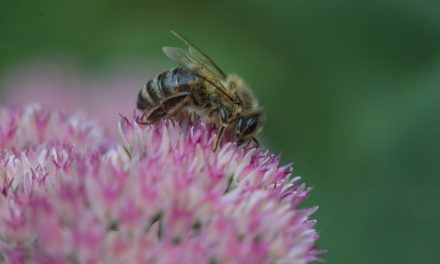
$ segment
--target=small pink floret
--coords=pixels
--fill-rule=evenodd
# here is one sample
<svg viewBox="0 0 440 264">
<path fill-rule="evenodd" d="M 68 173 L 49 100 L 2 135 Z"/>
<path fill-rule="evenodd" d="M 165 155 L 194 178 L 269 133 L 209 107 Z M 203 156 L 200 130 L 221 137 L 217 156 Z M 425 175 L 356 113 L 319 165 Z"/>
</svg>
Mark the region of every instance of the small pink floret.
<svg viewBox="0 0 440 264">
<path fill-rule="evenodd" d="M 119 139 L 114 138 L 97 124 L 82 114 L 64 114 L 35 104 L 22 108 L 0 108 L 0 254 L 4 263 L 294 263 L 308 263 L 315 260 L 321 251 L 314 248 L 319 235 L 314 228 L 316 222 L 309 217 L 317 208 L 301 209 L 296 208 L 307 196 L 310 190 L 296 178 L 291 177 L 291 165 L 280 166 L 279 158 L 266 151 L 257 150 L 250 147 L 238 148 L 235 143 L 224 143 L 217 152 L 212 152 L 214 131 L 195 118 L 184 124 L 166 119 L 153 126 L 143 126 L 125 117 L 121 117 L 119 123 Z"/>
</svg>

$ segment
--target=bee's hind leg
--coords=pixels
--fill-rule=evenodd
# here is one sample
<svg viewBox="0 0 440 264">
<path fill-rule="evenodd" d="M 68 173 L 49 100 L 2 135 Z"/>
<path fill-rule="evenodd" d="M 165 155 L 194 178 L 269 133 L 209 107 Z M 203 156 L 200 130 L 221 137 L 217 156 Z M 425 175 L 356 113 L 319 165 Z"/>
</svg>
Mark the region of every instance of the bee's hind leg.
<svg viewBox="0 0 440 264">
<path fill-rule="evenodd" d="M 142 125 L 147 125 L 151 124 L 147 119 L 146 121 L 142 119 L 142 117 L 139 118 L 138 116 L 135 121 L 137 124 Z"/>
<path fill-rule="evenodd" d="M 189 98 L 190 93 L 188 92 L 183 92 L 178 94 L 177 94 L 166 99 L 157 106 L 150 111 L 147 116 L 146 121 L 139 121 L 138 124 L 152 124 L 157 122 L 168 114 L 171 114 L 177 111 L 180 107 L 186 103 Z"/>
<path fill-rule="evenodd" d="M 214 148 L 213 151 L 215 152 L 217 149 L 220 142 L 224 135 L 224 133 L 229 124 L 228 116 L 226 111 L 224 107 L 220 105 L 219 110 L 220 120 L 220 124 L 219 128 L 218 133 L 216 136 L 214 144 Z"/>
</svg>

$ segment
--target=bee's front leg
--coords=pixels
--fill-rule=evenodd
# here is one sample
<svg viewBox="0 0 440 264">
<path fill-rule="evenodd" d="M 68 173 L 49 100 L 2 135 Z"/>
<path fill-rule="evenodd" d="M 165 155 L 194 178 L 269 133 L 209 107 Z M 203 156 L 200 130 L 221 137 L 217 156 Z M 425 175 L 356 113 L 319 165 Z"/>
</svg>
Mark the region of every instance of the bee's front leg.
<svg viewBox="0 0 440 264">
<path fill-rule="evenodd" d="M 255 146 L 255 148 L 259 148 L 260 145 L 258 141 L 255 137 L 252 137 L 252 141 L 254 142 Z"/>
<path fill-rule="evenodd" d="M 221 140 L 224 135 L 224 133 L 229 124 L 229 119 L 226 111 L 224 107 L 221 105 L 219 108 L 220 121 L 218 133 L 216 136 L 215 140 L 214 147 L 213 151 L 215 152 L 216 151 Z"/>
</svg>

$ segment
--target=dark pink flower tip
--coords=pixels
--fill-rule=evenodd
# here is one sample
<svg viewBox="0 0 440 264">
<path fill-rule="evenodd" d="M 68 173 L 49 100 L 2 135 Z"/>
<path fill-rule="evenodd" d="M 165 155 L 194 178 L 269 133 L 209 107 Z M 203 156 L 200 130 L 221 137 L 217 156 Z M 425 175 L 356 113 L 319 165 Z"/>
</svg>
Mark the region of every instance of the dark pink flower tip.
<svg viewBox="0 0 440 264">
<path fill-rule="evenodd" d="M 97 125 L 84 116 L 75 114 L 69 115 L 32 105 L 21 109 L 0 109 L 0 188 L 0 252 L 5 263 L 307 263 L 316 260 L 321 251 L 314 248 L 319 235 L 314 228 L 316 221 L 309 218 L 317 208 L 300 209 L 296 208 L 307 196 L 310 189 L 299 183 L 300 178 L 291 176 L 291 166 L 280 166 L 279 158 L 266 151 L 257 150 L 250 147 L 238 148 L 235 143 L 224 143 L 217 152 L 212 152 L 214 131 L 196 119 L 179 122 L 167 119 L 153 126 L 143 126 L 123 116 L 119 122 L 120 141 L 114 140 Z"/>
</svg>

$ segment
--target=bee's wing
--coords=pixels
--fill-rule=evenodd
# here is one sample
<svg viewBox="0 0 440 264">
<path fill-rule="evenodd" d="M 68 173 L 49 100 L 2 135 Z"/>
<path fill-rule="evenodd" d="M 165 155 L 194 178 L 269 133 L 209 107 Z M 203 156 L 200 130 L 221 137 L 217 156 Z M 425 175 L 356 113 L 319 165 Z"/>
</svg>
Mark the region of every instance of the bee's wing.
<svg viewBox="0 0 440 264">
<path fill-rule="evenodd" d="M 205 80 L 221 91 L 223 93 L 232 101 L 236 101 L 236 99 L 232 92 L 228 89 L 222 84 L 222 78 L 220 77 L 210 69 L 201 61 L 196 57 L 191 54 L 187 51 L 180 48 L 172 47 L 164 47 L 163 50 L 166 55 L 172 60 L 180 65 L 187 70 Z"/>
<path fill-rule="evenodd" d="M 216 65 L 212 59 L 204 52 L 200 49 L 194 44 L 186 38 L 183 36 L 173 31 L 170 32 L 183 42 L 189 47 L 189 53 L 193 56 L 199 60 L 214 73 L 223 79 L 225 79 L 226 78 L 226 74 L 222 71 L 220 67 Z"/>
<path fill-rule="evenodd" d="M 226 77 L 219 67 L 213 63 L 211 59 L 187 40 L 176 33 L 172 31 L 173 35 L 174 34 L 183 41 L 189 46 L 189 51 L 184 50 L 180 48 L 172 47 L 164 47 L 163 50 L 166 55 L 172 60 L 180 65 L 189 71 L 200 77 L 204 79 L 213 85 L 228 97 L 232 102 L 237 100 L 233 93 L 227 88 L 222 84 Z"/>
</svg>

